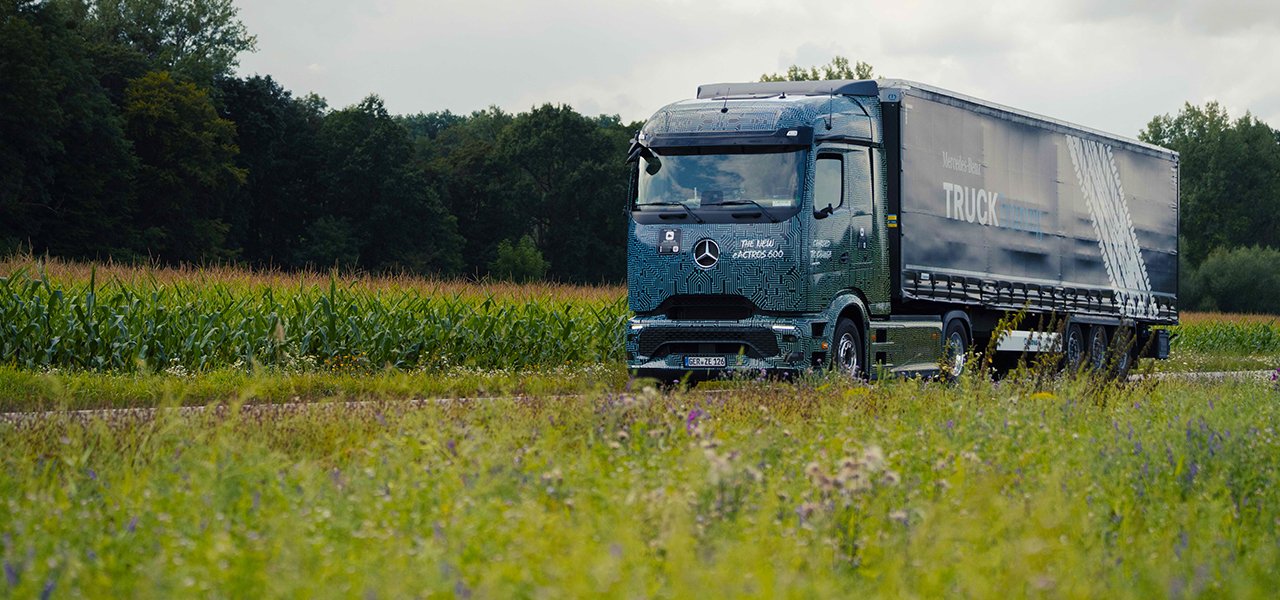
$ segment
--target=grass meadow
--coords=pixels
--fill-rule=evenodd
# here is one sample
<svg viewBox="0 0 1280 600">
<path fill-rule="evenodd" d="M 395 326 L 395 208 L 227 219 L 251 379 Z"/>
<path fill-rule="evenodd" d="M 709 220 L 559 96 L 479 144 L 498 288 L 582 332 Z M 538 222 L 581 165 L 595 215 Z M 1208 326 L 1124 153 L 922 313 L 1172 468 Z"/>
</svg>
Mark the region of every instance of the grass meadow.
<svg viewBox="0 0 1280 600">
<path fill-rule="evenodd" d="M 419 405 L 373 402 L 353 407 L 314 402 L 288 411 L 159 412 L 155 418 L 62 416 L 0 425 L 0 535 L 6 595 L 313 597 L 701 597 L 705 595 L 767 597 L 1039 596 L 1048 597 L 1271 597 L 1280 581 L 1280 394 L 1269 381 L 1153 382 L 1125 386 L 1082 380 L 935 383 L 897 380 L 869 386 L 818 379 L 791 385 L 747 383 L 716 392 L 654 390 Z"/>
</svg>

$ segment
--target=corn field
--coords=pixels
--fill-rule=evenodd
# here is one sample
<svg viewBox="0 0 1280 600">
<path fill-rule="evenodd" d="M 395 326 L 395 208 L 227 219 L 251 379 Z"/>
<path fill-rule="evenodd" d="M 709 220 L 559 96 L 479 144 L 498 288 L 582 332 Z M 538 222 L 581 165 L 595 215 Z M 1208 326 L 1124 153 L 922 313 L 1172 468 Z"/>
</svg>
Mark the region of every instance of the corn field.
<svg viewBox="0 0 1280 600">
<path fill-rule="evenodd" d="M 1248 320 L 1237 319 L 1209 320 L 1183 320 L 1183 324 L 1169 329 L 1175 334 L 1172 344 L 1175 350 L 1200 353 L 1221 354 L 1280 354 L 1280 322 L 1274 319 L 1268 320 L 1258 319 Z"/>
<path fill-rule="evenodd" d="M 307 280 L 294 287 L 154 279 L 115 280 L 100 286 L 92 273 L 87 281 L 52 281 L 20 269 L 0 278 L 0 363 L 31 369 L 66 368 L 121 372 L 159 370 L 198 372 L 221 367 L 259 365 L 303 370 L 328 369 L 359 371 L 391 367 L 403 369 L 453 367 L 514 368 L 621 360 L 626 304 L 623 298 L 508 297 L 474 294 L 431 295 L 416 288 L 392 289 L 342 284 L 335 275 L 324 286 Z"/>
</svg>

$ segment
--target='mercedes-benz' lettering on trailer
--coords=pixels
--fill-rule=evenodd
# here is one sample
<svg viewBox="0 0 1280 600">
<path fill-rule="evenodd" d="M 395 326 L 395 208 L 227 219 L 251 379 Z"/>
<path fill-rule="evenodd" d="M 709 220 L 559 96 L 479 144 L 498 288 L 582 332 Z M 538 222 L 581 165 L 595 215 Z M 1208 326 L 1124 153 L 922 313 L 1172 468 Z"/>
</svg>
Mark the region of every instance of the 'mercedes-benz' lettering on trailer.
<svg viewBox="0 0 1280 600">
<path fill-rule="evenodd" d="M 955 155 L 950 154 L 946 151 L 942 151 L 942 163 L 945 168 L 964 173 L 981 176 L 982 174 L 982 165 L 977 161 L 967 156 Z"/>
</svg>

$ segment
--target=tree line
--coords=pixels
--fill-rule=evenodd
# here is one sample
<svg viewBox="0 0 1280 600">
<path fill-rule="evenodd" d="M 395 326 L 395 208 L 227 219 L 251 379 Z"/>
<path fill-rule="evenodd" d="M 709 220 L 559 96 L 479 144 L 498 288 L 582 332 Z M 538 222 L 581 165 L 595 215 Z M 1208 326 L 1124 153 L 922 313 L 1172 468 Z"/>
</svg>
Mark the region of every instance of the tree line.
<svg viewBox="0 0 1280 600">
<path fill-rule="evenodd" d="M 28 250 L 73 258 L 183 262 L 232 261 L 285 268 L 338 266 L 455 276 L 492 274 L 517 279 L 548 277 L 571 282 L 620 281 L 625 275 L 626 146 L 639 124 L 623 124 L 617 117 L 581 115 L 568 106 L 544 105 L 516 115 L 494 108 L 465 115 L 444 112 L 396 116 L 374 94 L 353 106 L 333 109 L 318 95 L 294 95 L 268 76 L 235 77 L 235 57 L 256 44 L 240 22 L 231 0 L 3 0 L 0 17 L 0 253 Z"/>
<path fill-rule="evenodd" d="M 465 115 L 443 112 L 393 116 L 375 94 L 348 108 L 333 108 L 315 94 L 295 95 L 268 76 L 235 76 L 236 56 L 256 47 L 230 0 L 2 0 L 0 14 L 0 254 L 26 250 L 71 258 L 184 262 L 235 262 L 283 268 L 333 267 L 576 282 L 621 281 L 625 276 L 625 212 L 628 170 L 621 159 L 639 123 L 624 123 L 616 116 L 585 116 L 567 106 L 545 105 L 515 115 L 495 107 Z M 1212 102 L 1154 118 L 1138 137 L 1178 151 L 1181 157 L 1181 303 L 1186 308 L 1273 311 L 1280 286 L 1280 133 L 1250 114 L 1234 119 Z M 836 57 L 830 64 L 762 75 L 761 80 L 873 77 L 872 65 Z"/>
</svg>

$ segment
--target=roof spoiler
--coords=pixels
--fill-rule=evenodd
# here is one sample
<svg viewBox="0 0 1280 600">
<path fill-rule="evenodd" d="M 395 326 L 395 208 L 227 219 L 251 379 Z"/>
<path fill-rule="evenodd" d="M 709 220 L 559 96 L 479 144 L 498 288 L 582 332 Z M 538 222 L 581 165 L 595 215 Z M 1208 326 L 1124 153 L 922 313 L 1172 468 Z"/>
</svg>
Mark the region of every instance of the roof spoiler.
<svg viewBox="0 0 1280 600">
<path fill-rule="evenodd" d="M 770 97 L 784 94 L 803 96 L 838 94 L 843 95 L 877 96 L 879 92 L 877 80 L 811 80 L 807 81 L 728 83 L 702 84 L 698 87 L 697 98 L 702 99 L 741 97 Z"/>
</svg>

